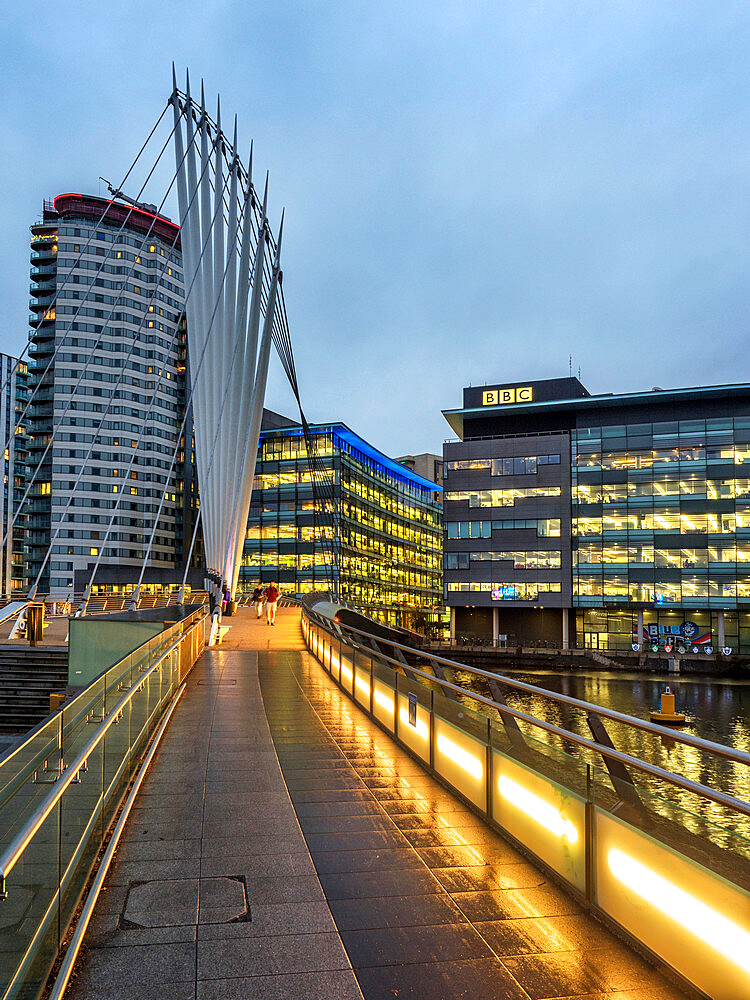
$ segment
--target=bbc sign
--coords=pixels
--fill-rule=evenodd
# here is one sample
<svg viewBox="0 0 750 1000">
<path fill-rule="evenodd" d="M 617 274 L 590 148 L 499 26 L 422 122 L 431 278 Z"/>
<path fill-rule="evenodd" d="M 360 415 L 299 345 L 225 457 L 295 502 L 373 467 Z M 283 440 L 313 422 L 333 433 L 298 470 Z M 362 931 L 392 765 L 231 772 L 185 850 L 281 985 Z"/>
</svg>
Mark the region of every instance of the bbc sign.
<svg viewBox="0 0 750 1000">
<path fill-rule="evenodd" d="M 533 402 L 533 390 L 532 386 L 517 387 L 487 390 L 483 391 L 483 406 L 491 406 Z"/>
</svg>

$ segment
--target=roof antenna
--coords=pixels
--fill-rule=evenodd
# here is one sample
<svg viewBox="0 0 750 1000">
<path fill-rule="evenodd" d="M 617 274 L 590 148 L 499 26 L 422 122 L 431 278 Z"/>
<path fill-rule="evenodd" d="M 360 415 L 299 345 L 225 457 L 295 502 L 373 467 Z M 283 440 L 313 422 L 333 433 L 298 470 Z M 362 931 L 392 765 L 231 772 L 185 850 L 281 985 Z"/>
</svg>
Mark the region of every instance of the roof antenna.
<svg viewBox="0 0 750 1000">
<path fill-rule="evenodd" d="M 157 214 L 157 206 L 150 203 L 136 201 L 125 194 L 121 190 L 117 189 L 106 179 L 100 176 L 99 180 L 105 183 L 112 198 L 120 200 L 138 209 L 144 210 L 152 214 Z"/>
<path fill-rule="evenodd" d="M 572 377 L 573 373 L 572 359 L 572 355 L 569 355 L 569 376 Z"/>
</svg>

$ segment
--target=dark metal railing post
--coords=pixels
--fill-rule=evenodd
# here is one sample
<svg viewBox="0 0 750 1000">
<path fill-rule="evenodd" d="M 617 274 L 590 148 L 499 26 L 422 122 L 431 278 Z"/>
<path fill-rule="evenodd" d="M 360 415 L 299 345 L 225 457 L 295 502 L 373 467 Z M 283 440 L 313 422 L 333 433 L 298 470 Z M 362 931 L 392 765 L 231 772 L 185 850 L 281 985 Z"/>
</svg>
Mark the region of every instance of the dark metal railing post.
<svg viewBox="0 0 750 1000">
<path fill-rule="evenodd" d="M 370 666 L 370 679 L 369 702 L 370 717 L 374 717 L 374 663 L 372 657 L 369 658 Z"/>
<path fill-rule="evenodd" d="M 587 901 L 593 904 L 595 900 L 595 876 L 594 835 L 595 817 L 592 784 L 591 764 L 586 764 L 586 793 L 584 834 L 585 838 L 585 893 Z"/>
<path fill-rule="evenodd" d="M 434 690 L 430 689 L 430 740 L 429 747 L 430 767 L 434 772 L 435 768 L 435 744 L 436 740 L 435 733 Z"/>
<path fill-rule="evenodd" d="M 487 723 L 486 769 L 485 767 L 486 781 L 486 814 L 488 819 L 492 819 L 493 774 L 494 764 L 492 746 L 492 731 L 491 720 L 488 716 Z"/>
</svg>

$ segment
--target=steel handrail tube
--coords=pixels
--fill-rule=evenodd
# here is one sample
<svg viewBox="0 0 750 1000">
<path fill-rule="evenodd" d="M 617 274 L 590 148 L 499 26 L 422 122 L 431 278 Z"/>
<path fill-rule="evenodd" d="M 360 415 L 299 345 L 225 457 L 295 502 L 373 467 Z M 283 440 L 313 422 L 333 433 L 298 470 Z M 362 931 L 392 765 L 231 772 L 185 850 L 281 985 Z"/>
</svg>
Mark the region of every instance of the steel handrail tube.
<svg viewBox="0 0 750 1000">
<path fill-rule="evenodd" d="M 137 795 L 171 717 L 186 687 L 184 682 L 177 690 L 166 711 L 127 798 L 83 907 L 50 996 L 50 1000 L 57 1000 L 62 997 L 68 984 L 88 925 L 126 823 Z"/>
<path fill-rule="evenodd" d="M 118 716 L 150 676 L 160 667 L 163 662 L 180 644 L 187 632 L 181 634 L 137 680 L 110 710 L 98 729 L 96 734 L 79 753 L 73 762 L 67 767 L 65 775 L 59 779 L 51 793 L 47 796 L 4 852 L 0 856 L 0 898 L 4 897 L 6 879 L 32 839 L 75 778 L 112 725 L 119 721 Z"/>
<path fill-rule="evenodd" d="M 717 755 L 736 762 L 750 766 L 750 753 L 736 749 L 691 735 L 676 732 L 663 726 L 604 707 L 510 678 L 505 675 L 484 670 L 432 654 L 424 653 L 417 649 L 363 631 L 342 623 L 336 623 L 339 629 L 343 628 L 368 638 L 373 638 L 394 647 L 417 655 L 424 659 L 497 681 L 518 690 L 542 696 L 551 700 L 617 721 L 662 737 L 668 737 L 673 740 Z M 327 621 L 321 617 L 321 624 Z"/>
<path fill-rule="evenodd" d="M 502 712 L 588 749 L 600 755 L 620 762 L 673 785 L 750 817 L 750 804 L 723 792 L 712 789 L 620 751 L 610 748 L 504 704 Z M 386 654 L 381 654 L 381 658 L 393 665 L 451 689 L 499 711 L 501 707 L 492 699 L 467 690 L 447 680 L 442 680 L 415 667 L 405 664 Z M 358 646 L 362 653 L 371 657 L 375 654 L 364 647 Z M 330 633 L 330 627 L 322 618 L 319 623 Z M 451 666 L 463 666 L 445 660 Z M 536 694 L 540 690 L 529 686 Z M 398 645 L 389 640 L 388 645 Z M 354 629 L 364 636 L 368 634 Z M 499 675 L 489 674 L 493 678 Z M 400 647 L 409 650 L 411 647 Z"/>
<path fill-rule="evenodd" d="M 9 794 L 5 794 L 6 790 L 11 784 L 16 782 L 21 775 L 25 775 L 22 780 L 22 785 L 45 758 L 47 748 L 42 748 L 30 760 L 26 761 L 20 771 L 15 774 L 4 786 L 0 787 L 0 808 L 15 794 L 15 790 Z M 51 721 L 47 719 L 42 721 L 25 740 L 11 751 L 3 761 L 3 767 L 7 767 L 10 761 L 21 753 L 32 742 L 39 737 L 40 731 Z M 184 634 L 191 630 L 196 623 L 194 616 L 199 615 L 200 611 L 196 610 L 182 623 L 187 625 L 187 630 Z M 153 637 L 146 640 L 127 655 L 135 656 L 153 641 Z M 101 677 L 118 667 L 127 657 L 107 668 L 91 682 L 93 684 Z M 66 723 L 66 728 L 70 725 Z"/>
</svg>

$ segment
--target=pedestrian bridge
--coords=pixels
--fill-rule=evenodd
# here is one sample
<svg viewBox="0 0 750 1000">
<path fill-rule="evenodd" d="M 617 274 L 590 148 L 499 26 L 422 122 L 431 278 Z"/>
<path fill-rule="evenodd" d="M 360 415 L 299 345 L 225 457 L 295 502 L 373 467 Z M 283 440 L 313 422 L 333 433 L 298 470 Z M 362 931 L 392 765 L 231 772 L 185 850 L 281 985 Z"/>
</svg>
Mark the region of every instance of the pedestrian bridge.
<svg viewBox="0 0 750 1000">
<path fill-rule="evenodd" d="M 618 750 L 609 750 L 611 770 L 585 762 L 591 748 L 568 745 L 568 753 L 531 736 L 523 718 L 500 698 L 472 709 L 447 665 L 406 655 L 395 645 L 355 633 L 300 607 L 286 607 L 272 629 L 250 609 L 239 609 L 221 645 L 201 651 L 208 620 L 203 612 L 178 625 L 144 656 L 131 655 L 128 676 L 96 682 L 111 692 L 107 708 L 85 721 L 88 742 L 59 767 L 26 751 L 25 783 L 0 773 L 3 893 L 0 905 L 1 997 L 38 997 L 52 968 L 53 995 L 81 1000 L 199 998 L 454 998 L 671 1000 L 698 995 L 730 1000 L 750 996 L 750 905 L 746 841 L 692 813 L 692 825 L 674 800 L 650 801 L 642 780 L 632 784 Z M 119 805 L 132 779 L 136 780 L 93 882 L 90 877 L 108 821 L 105 786 Z M 714 819 L 728 815 L 734 801 L 718 792 L 708 802 Z M 85 899 L 72 942 L 65 929 Z M 139 738 L 148 717 L 157 736 Z M 692 804 L 696 790 L 673 785 Z M 661 781 L 653 766 L 638 777 Z M 104 730 L 96 751 L 90 733 Z M 132 771 L 121 767 L 131 747 Z"/>
</svg>

